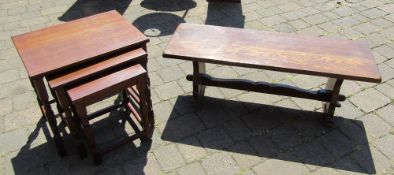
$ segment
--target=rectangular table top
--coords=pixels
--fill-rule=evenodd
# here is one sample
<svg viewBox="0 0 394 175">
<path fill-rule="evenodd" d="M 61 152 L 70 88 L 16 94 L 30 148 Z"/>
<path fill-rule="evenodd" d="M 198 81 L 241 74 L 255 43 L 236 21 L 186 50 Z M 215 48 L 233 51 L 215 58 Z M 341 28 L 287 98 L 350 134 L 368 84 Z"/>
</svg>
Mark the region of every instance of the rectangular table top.
<svg viewBox="0 0 394 175">
<path fill-rule="evenodd" d="M 362 41 L 341 40 L 332 38 L 321 37 L 303 36 L 293 34 L 261 31 L 205 25 L 193 24 L 188 24 L 184 23 L 179 25 L 176 30 L 163 54 L 164 57 L 228 65 L 263 69 L 286 72 L 328 77 L 373 82 L 381 82 L 381 77 L 373 56 L 367 43 Z"/>
<path fill-rule="evenodd" d="M 148 38 L 117 12 L 115 10 L 57 25 L 12 37 L 12 39 L 30 77 L 41 76 L 59 70 L 68 66 L 73 66 L 109 53 L 148 42 Z"/>
</svg>

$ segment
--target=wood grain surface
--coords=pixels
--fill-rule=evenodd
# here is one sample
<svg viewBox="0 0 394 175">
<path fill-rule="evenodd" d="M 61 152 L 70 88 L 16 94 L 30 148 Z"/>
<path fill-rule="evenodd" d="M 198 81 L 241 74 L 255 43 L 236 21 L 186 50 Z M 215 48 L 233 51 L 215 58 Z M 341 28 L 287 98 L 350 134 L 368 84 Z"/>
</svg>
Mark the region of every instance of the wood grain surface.
<svg viewBox="0 0 394 175">
<path fill-rule="evenodd" d="M 106 59 L 89 66 L 73 71 L 67 73 L 53 79 L 48 79 L 48 83 L 50 87 L 55 89 L 61 87 L 66 86 L 74 82 L 77 82 L 83 79 L 87 79 L 96 75 L 113 69 L 116 67 L 124 65 L 129 65 L 133 62 L 136 62 L 136 60 L 147 56 L 146 52 L 141 48 L 136 49 L 117 56 Z"/>
<path fill-rule="evenodd" d="M 14 43 L 30 77 L 49 73 L 56 70 L 92 59 L 116 51 L 148 42 L 148 38 L 146 37 L 128 21 L 122 17 L 119 13 L 114 10 L 111 11 L 65 23 L 12 37 Z"/>
<path fill-rule="evenodd" d="M 265 69 L 276 71 L 322 76 L 335 78 L 374 82 L 381 82 L 381 77 L 373 56 L 367 43 L 362 41 L 341 40 L 332 38 L 320 37 L 303 36 L 292 34 L 260 31 L 214 26 L 183 23 L 179 25 L 163 54 L 164 57 L 211 63 Z"/>
</svg>

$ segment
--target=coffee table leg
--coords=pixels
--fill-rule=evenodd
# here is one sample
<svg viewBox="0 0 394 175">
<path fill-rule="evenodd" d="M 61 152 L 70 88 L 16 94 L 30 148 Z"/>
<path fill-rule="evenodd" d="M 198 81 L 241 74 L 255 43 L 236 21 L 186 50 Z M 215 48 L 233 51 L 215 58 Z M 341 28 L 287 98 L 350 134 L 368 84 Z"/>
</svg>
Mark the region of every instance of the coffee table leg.
<svg viewBox="0 0 394 175">
<path fill-rule="evenodd" d="M 326 84 L 326 89 L 332 91 L 332 97 L 330 101 L 331 102 L 323 102 L 323 108 L 325 123 L 326 124 L 330 126 L 332 126 L 333 122 L 335 109 L 337 105 L 340 89 L 341 86 L 343 82 L 343 79 L 341 79 L 329 78 Z"/>
<path fill-rule="evenodd" d="M 200 75 L 201 73 L 205 73 L 206 69 L 205 68 L 205 63 L 194 61 L 193 62 L 193 97 L 196 101 L 200 96 L 204 96 L 205 89 L 205 85 L 198 84 L 200 83 Z"/>
<path fill-rule="evenodd" d="M 48 96 L 43 79 L 44 78 L 37 78 L 39 79 L 31 80 L 31 81 L 33 88 L 34 88 L 37 95 L 37 99 L 41 109 L 43 115 L 46 119 L 48 122 L 52 132 L 54 136 L 54 140 L 59 154 L 63 157 L 67 154 L 66 149 L 65 150 L 63 139 L 61 138 L 60 133 L 58 129 L 56 119 L 53 111 L 49 103 Z"/>
</svg>

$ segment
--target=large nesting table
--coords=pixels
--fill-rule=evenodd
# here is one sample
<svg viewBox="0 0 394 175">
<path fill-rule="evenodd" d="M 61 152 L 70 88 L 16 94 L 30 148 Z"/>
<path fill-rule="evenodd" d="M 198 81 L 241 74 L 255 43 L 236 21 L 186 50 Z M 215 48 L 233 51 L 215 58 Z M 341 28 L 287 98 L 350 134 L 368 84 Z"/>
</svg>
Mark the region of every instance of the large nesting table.
<svg viewBox="0 0 394 175">
<path fill-rule="evenodd" d="M 360 41 L 341 40 L 332 38 L 303 36 L 293 34 L 259 31 L 215 26 L 192 24 L 180 24 L 176 30 L 163 54 L 163 57 L 193 61 L 193 75 L 187 75 L 187 80 L 193 81 L 193 98 L 197 98 L 204 95 L 205 86 L 214 86 L 272 94 L 282 95 L 317 100 L 323 102 L 324 118 L 327 124 L 332 124 L 335 108 L 340 106 L 339 101 L 344 101 L 346 96 L 339 94 L 341 85 L 345 79 L 378 83 L 381 82 L 380 74 L 368 45 L 366 42 Z M 325 89 L 315 91 L 287 85 L 238 79 L 225 79 L 215 78 L 205 73 L 205 63 L 210 63 L 260 69 L 325 77 L 328 78 Z"/>
</svg>

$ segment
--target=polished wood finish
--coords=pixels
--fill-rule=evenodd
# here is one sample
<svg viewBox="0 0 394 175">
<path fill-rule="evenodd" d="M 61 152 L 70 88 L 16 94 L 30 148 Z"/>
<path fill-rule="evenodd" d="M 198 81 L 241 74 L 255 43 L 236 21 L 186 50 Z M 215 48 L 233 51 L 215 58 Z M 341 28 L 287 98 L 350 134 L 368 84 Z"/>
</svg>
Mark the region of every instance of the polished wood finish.
<svg viewBox="0 0 394 175">
<path fill-rule="evenodd" d="M 29 76 L 33 77 L 38 75 L 47 74 L 60 69 L 64 69 L 65 66 L 69 66 L 83 62 L 87 62 L 92 59 L 103 56 L 112 52 L 122 50 L 148 42 L 148 38 L 144 35 L 128 21 L 122 17 L 119 13 L 114 10 L 108 12 L 57 25 L 12 37 L 12 39 L 24 64 Z"/>
<path fill-rule="evenodd" d="M 69 96 L 71 101 L 74 103 L 89 105 L 93 103 L 98 101 L 98 99 L 106 98 L 110 96 L 115 92 L 119 92 L 124 89 L 125 84 L 131 84 L 129 81 L 136 81 L 135 77 L 137 77 L 146 73 L 145 69 L 140 65 L 135 65 L 128 68 L 110 74 L 91 81 L 85 83 L 79 86 L 71 88 L 67 92 Z M 133 85 L 137 83 L 132 83 Z M 131 87 L 130 85 L 126 87 Z"/>
<path fill-rule="evenodd" d="M 128 142 L 139 138 L 143 139 L 144 138 L 150 139 L 153 132 L 153 126 L 150 126 L 149 111 L 149 107 L 146 92 L 149 91 L 146 82 L 147 72 L 141 65 L 137 64 L 127 68 L 113 72 L 96 79 L 87 82 L 67 90 L 68 97 L 70 98 L 72 104 L 72 108 L 79 121 L 82 125 L 84 134 L 96 165 L 102 163 L 101 154 L 109 151 Z M 135 85 L 136 85 L 139 95 L 140 102 L 138 105 L 138 110 L 141 115 L 137 118 L 141 120 L 143 130 L 142 132 L 130 118 L 129 120 L 131 125 L 136 132 L 136 134 L 131 136 L 126 139 L 112 145 L 106 148 L 99 150 L 96 145 L 95 140 L 94 133 L 89 122 L 93 118 L 120 107 L 124 106 L 127 111 L 132 114 L 135 114 L 130 111 L 137 110 L 137 109 L 132 106 L 127 89 Z M 122 93 L 122 100 L 121 104 L 116 104 L 114 105 L 88 115 L 86 109 L 87 106 L 100 101 L 108 97 L 121 93 Z"/>
<path fill-rule="evenodd" d="M 61 156 L 65 156 L 67 154 L 57 125 L 55 117 L 48 98 L 48 93 L 45 87 L 44 79 L 65 71 L 74 69 L 107 57 L 120 54 L 136 48 L 142 48 L 146 51 L 146 44 L 149 40 L 131 24 L 119 14 L 115 10 L 85 18 L 35 31 L 15 36 L 12 39 L 26 69 L 32 85 L 37 95 L 38 104 L 52 131 L 55 143 L 58 151 Z M 146 65 L 147 60 L 141 61 Z M 150 115 L 153 117 L 153 110 Z M 149 77 L 146 82 L 149 83 Z"/>
<path fill-rule="evenodd" d="M 292 34 L 260 31 L 204 25 L 192 24 L 183 23 L 179 25 L 169 43 L 163 54 L 164 57 L 174 58 L 202 62 L 264 69 L 277 71 L 321 76 L 344 79 L 374 82 L 381 82 L 381 76 L 375 63 L 374 58 L 366 42 L 358 41 L 342 40 L 324 37 L 301 36 Z"/>
<path fill-rule="evenodd" d="M 335 108 L 340 106 L 339 101 L 344 101 L 346 96 L 339 94 L 341 85 L 344 79 L 372 82 L 380 82 L 381 78 L 373 57 L 366 42 L 343 40 L 305 36 L 301 36 L 292 34 L 258 31 L 214 26 L 193 24 L 180 24 L 175 32 L 163 54 L 164 57 L 187 60 L 193 61 L 193 75 L 187 75 L 187 80 L 193 81 L 193 95 L 194 99 L 204 95 L 205 86 L 212 86 L 280 95 L 317 100 L 323 102 L 324 118 L 327 124 L 333 124 Z M 210 63 L 253 68 L 264 69 L 283 72 L 296 73 L 318 76 L 329 77 L 326 88 L 316 91 L 308 90 L 293 86 L 263 82 L 256 82 L 248 80 L 238 79 L 227 79 L 215 78 L 205 74 L 204 63 Z"/>
<path fill-rule="evenodd" d="M 70 71 L 69 73 L 62 74 L 55 78 L 48 80 L 48 85 L 49 83 L 50 88 L 56 89 L 62 87 L 67 86 L 76 82 L 84 80 L 115 68 L 126 65 L 131 65 L 132 62 L 137 63 L 141 59 L 147 59 L 147 53 L 141 48 L 137 49 L 133 50 L 120 55 L 103 60 L 94 64 L 74 71 Z"/>
</svg>

